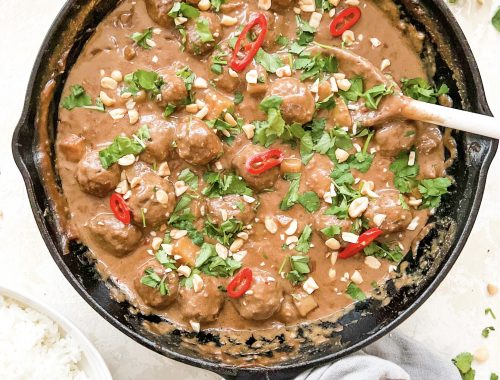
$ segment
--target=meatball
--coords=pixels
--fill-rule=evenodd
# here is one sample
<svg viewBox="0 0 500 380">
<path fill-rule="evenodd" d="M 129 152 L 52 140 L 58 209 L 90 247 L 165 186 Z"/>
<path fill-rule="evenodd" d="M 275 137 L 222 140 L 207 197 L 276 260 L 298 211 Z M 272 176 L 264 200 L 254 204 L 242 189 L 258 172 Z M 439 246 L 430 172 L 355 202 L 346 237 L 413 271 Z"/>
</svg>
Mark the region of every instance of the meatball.
<svg viewBox="0 0 500 380">
<path fill-rule="evenodd" d="M 202 322 L 210 322 L 216 320 L 221 309 L 222 309 L 224 302 L 224 296 L 220 289 L 218 288 L 220 283 L 216 278 L 208 276 L 202 275 L 204 285 L 202 291 L 196 292 L 193 288 L 181 287 L 180 290 L 180 300 L 179 298 L 180 311 L 184 318 L 191 321 Z"/>
<path fill-rule="evenodd" d="M 326 241 L 330 238 L 330 236 L 326 236 L 321 230 L 331 226 L 338 226 L 342 232 L 349 232 L 351 228 L 352 224 L 350 219 L 343 220 L 334 215 L 326 215 L 325 212 L 327 209 L 327 207 L 323 207 L 314 215 L 313 224 L 313 230 L 318 231 L 322 239 Z"/>
<path fill-rule="evenodd" d="M 126 225 L 117 219 L 111 214 L 99 214 L 85 224 L 86 229 L 89 231 L 91 239 L 95 241 L 102 249 L 111 254 L 118 257 L 122 257 L 135 249 L 138 245 L 142 238 L 142 233 L 140 229 L 133 225 Z"/>
<path fill-rule="evenodd" d="M 143 171 L 139 176 L 132 179 L 132 182 L 137 181 L 138 183 L 131 190 L 131 195 L 128 201 L 128 206 L 132 212 L 133 220 L 138 225 L 157 226 L 166 223 L 168 217 L 175 207 L 176 199 L 173 187 L 170 182 L 151 171 Z"/>
<path fill-rule="evenodd" d="M 147 123 L 151 138 L 146 143 L 146 148 L 140 156 L 141 160 L 151 164 L 157 164 L 163 162 L 172 157 L 174 153 L 175 129 L 175 123 L 161 119 L 155 119 L 151 122 Z"/>
<path fill-rule="evenodd" d="M 222 72 L 221 74 L 217 74 L 211 71 L 210 72 L 211 77 L 216 85 L 217 88 L 231 93 L 235 91 L 241 86 L 244 81 L 239 75 L 234 77 L 229 74 L 229 67 L 230 66 L 226 65 L 221 66 Z M 221 59 L 227 62 L 231 61 L 232 51 L 225 43 L 224 46 L 219 48 L 214 51 L 210 60 L 209 59 L 210 65 L 214 63 L 216 58 Z"/>
<path fill-rule="evenodd" d="M 163 79 L 164 83 L 160 89 L 161 93 L 161 97 L 158 97 L 158 104 L 163 107 L 165 107 L 170 104 L 176 106 L 181 104 L 185 101 L 188 96 L 188 92 L 185 84 L 182 78 L 178 77 L 175 72 L 169 70 L 164 71 L 158 72 Z"/>
<path fill-rule="evenodd" d="M 412 219 L 412 214 L 409 210 L 405 210 L 401 204 L 399 191 L 392 189 L 384 189 L 375 192 L 380 196 L 377 198 L 372 198 L 364 215 L 368 220 L 370 228 L 377 227 L 386 232 L 390 233 L 404 231 Z M 381 224 L 378 226 L 374 219 L 379 222 L 379 218 L 375 218 L 376 215 L 386 215 Z"/>
<path fill-rule="evenodd" d="M 174 0 L 145 0 L 147 11 L 151 19 L 158 24 L 165 27 L 173 26 L 173 18 L 168 15 L 173 6 L 175 2 Z"/>
<path fill-rule="evenodd" d="M 379 128 L 377 129 L 374 137 L 374 141 L 377 146 L 380 153 L 385 156 L 391 157 L 396 156 L 401 152 L 411 149 L 415 142 L 416 130 L 414 123 L 407 121 L 394 121 L 385 123 Z"/>
<path fill-rule="evenodd" d="M 140 267 L 134 280 L 134 287 L 138 295 L 147 306 L 157 309 L 162 309 L 173 303 L 177 299 L 179 288 L 179 279 L 176 272 L 172 271 L 165 273 L 164 268 L 154 259 L 150 260 Z M 140 281 L 144 275 L 147 269 L 153 269 L 157 275 L 161 278 L 165 277 L 164 283 L 165 283 L 167 293 L 164 295 L 160 294 L 159 288 L 154 288 L 144 284 Z"/>
<path fill-rule="evenodd" d="M 276 41 L 281 34 L 281 31 L 286 30 L 285 19 L 283 16 L 271 11 L 262 12 L 265 16 L 267 20 L 268 25 L 268 29 L 264 40 L 263 45 L 266 50 L 276 48 Z M 274 7 L 279 9 L 283 6 L 279 5 Z M 291 0 L 284 0 L 289 2 Z M 250 16 L 251 19 L 254 16 Z"/>
<path fill-rule="evenodd" d="M 442 145 L 442 135 L 439 127 L 433 126 L 426 124 L 422 123 L 419 126 L 415 144 L 418 152 L 422 154 L 426 154 L 430 153 L 435 150 Z"/>
<path fill-rule="evenodd" d="M 306 170 L 304 170 L 303 174 L 304 182 L 308 190 L 311 190 L 318 194 L 321 197 L 323 197 L 325 193 L 329 191 L 331 186 L 332 182 L 330 175 L 334 167 L 333 163 L 327 156 L 319 154 L 315 154 L 309 163 Z"/>
<path fill-rule="evenodd" d="M 72 134 L 62 139 L 58 142 L 58 146 L 59 150 L 69 162 L 79 162 L 85 153 L 86 147 L 86 143 L 85 138 Z"/>
<path fill-rule="evenodd" d="M 230 109 L 234 108 L 234 103 L 232 99 L 218 91 L 210 89 L 204 91 L 203 95 L 203 99 L 205 103 L 208 107 L 209 111 L 206 117 L 209 120 L 215 119 L 221 116 L 222 113 Z"/>
<path fill-rule="evenodd" d="M 281 321 L 288 324 L 293 322 L 297 320 L 299 317 L 296 306 L 294 304 L 291 296 L 285 296 L 280 308 L 277 314 L 277 318 Z"/>
<path fill-rule="evenodd" d="M 116 188 L 120 180 L 120 168 L 115 164 L 107 169 L 103 169 L 99 156 L 99 152 L 94 150 L 85 154 L 78 164 L 76 172 L 76 179 L 82 191 L 98 197 L 105 197 L 110 192 Z"/>
<path fill-rule="evenodd" d="M 280 11 L 293 5 L 295 1 L 293 0 L 273 0 L 271 8 L 272 9 L 276 11 Z"/>
<path fill-rule="evenodd" d="M 267 96 L 278 96 L 282 98 L 282 103 L 280 107 L 281 113 L 285 121 L 290 124 L 296 122 L 302 124 L 304 124 L 312 120 L 315 110 L 315 103 L 313 95 L 309 90 L 306 84 L 295 78 L 281 78 L 273 82 L 269 87 L 267 94 Z"/>
<path fill-rule="evenodd" d="M 225 219 L 229 219 L 234 218 L 241 221 L 244 224 L 248 224 L 255 218 L 255 211 L 251 206 L 251 205 L 244 201 L 242 196 L 236 195 L 229 195 L 219 198 L 212 198 L 207 201 L 207 213 L 210 220 L 219 225 L 223 223 Z M 227 218 L 222 217 L 223 212 L 226 214 Z"/>
<path fill-rule="evenodd" d="M 217 45 L 220 40 L 222 32 L 219 18 L 216 14 L 208 12 L 201 12 L 200 16 L 195 19 L 191 19 L 185 24 L 186 36 L 186 51 L 194 55 L 203 55 L 211 51 Z M 205 33 L 200 34 L 199 30 L 205 32 Z M 208 27 L 208 33 L 204 30 Z"/>
<path fill-rule="evenodd" d="M 269 272 L 256 268 L 252 268 L 253 278 L 251 288 L 242 296 L 232 300 L 233 304 L 241 316 L 246 319 L 257 320 L 264 320 L 269 318 L 280 308 L 283 297 L 283 290 L 281 285 Z"/>
<path fill-rule="evenodd" d="M 260 146 L 251 143 L 244 146 L 233 158 L 232 165 L 240 176 L 245 180 L 250 187 L 257 191 L 260 191 L 272 188 L 278 179 L 280 172 L 277 166 L 258 175 L 249 174 L 246 168 L 246 163 L 247 159 L 255 155 L 266 151 L 266 149 Z"/>
<path fill-rule="evenodd" d="M 222 143 L 213 130 L 208 127 L 206 123 L 199 119 L 190 117 L 186 117 L 180 121 L 177 127 L 176 138 L 177 147 L 179 156 L 187 162 L 194 165 L 205 165 L 221 156 L 223 152 L 223 147 Z"/>
</svg>

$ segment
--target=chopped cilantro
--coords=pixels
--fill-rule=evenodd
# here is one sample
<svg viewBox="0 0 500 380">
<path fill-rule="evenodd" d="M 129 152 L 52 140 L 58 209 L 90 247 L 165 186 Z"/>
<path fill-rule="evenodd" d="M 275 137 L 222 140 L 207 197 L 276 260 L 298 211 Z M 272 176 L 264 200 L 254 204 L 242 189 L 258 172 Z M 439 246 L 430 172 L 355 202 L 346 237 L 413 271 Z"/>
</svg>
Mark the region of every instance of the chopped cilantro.
<svg viewBox="0 0 500 380">
<path fill-rule="evenodd" d="M 296 16 L 297 30 L 297 38 L 296 43 L 301 46 L 309 45 L 314 39 L 314 35 L 317 30 L 313 27 L 306 21 L 305 21 L 298 15 Z"/>
<path fill-rule="evenodd" d="M 366 256 L 374 256 L 380 258 L 387 259 L 393 262 L 398 263 L 403 259 L 403 253 L 400 247 L 397 244 L 393 249 L 382 243 L 374 242 L 369 245 L 365 247 L 363 251 Z"/>
<path fill-rule="evenodd" d="M 291 271 L 287 273 L 286 277 L 294 286 L 306 280 L 306 274 L 310 273 L 309 263 L 310 259 L 307 255 L 294 255 L 289 257 L 289 261 L 291 269 Z M 281 273 L 286 262 L 286 258 L 282 265 L 280 273 Z"/>
<path fill-rule="evenodd" d="M 475 371 L 472 367 L 473 354 L 467 352 L 463 352 L 456 356 L 452 361 L 459 371 L 461 376 L 463 380 L 473 380 L 475 376 Z"/>
<path fill-rule="evenodd" d="M 244 99 L 244 95 L 240 92 L 235 92 L 233 101 L 235 105 L 238 105 L 242 103 Z"/>
<path fill-rule="evenodd" d="M 496 30 L 500 32 L 500 7 L 498 7 L 494 15 L 491 20 L 492 24 Z"/>
<path fill-rule="evenodd" d="M 112 143 L 106 148 L 98 152 L 101 164 L 104 169 L 107 169 L 121 158 L 129 154 L 138 155 L 145 149 L 145 143 L 150 137 L 149 131 L 146 125 L 144 125 L 138 130 L 137 135 L 135 135 L 131 138 L 124 136 L 117 136 Z"/>
<path fill-rule="evenodd" d="M 287 210 L 291 208 L 295 204 L 296 204 L 299 198 L 299 188 L 301 175 L 298 172 L 293 174 L 287 174 L 285 178 L 290 181 L 290 186 L 288 190 L 280 204 L 280 210 Z"/>
<path fill-rule="evenodd" d="M 350 296 L 353 300 L 362 301 L 366 299 L 367 298 L 365 294 L 355 283 L 351 282 L 350 282 L 346 290 L 346 294 Z"/>
<path fill-rule="evenodd" d="M 282 101 L 281 97 L 277 96 L 273 96 L 266 98 L 261 102 L 260 107 L 263 111 L 267 113 L 267 121 L 257 121 L 253 123 L 256 127 L 254 139 L 254 142 L 263 145 L 267 147 L 274 142 L 284 133 L 286 124 L 280 112 L 279 107 Z"/>
<path fill-rule="evenodd" d="M 330 110 L 334 108 L 336 105 L 336 103 L 333 94 L 332 94 L 320 101 L 316 102 L 316 104 L 315 106 L 317 110 L 322 109 Z"/>
<path fill-rule="evenodd" d="M 199 36 L 202 43 L 212 42 L 215 41 L 213 36 L 210 30 L 209 22 L 208 20 L 203 18 L 200 18 L 196 20 L 195 28 Z"/>
<path fill-rule="evenodd" d="M 205 221 L 205 231 L 208 236 L 218 241 L 224 245 L 230 245 L 236 239 L 236 235 L 243 230 L 243 224 L 241 221 L 234 218 L 232 218 L 225 221 L 219 226 L 209 221 Z"/>
<path fill-rule="evenodd" d="M 176 111 L 176 106 L 170 103 L 165 107 L 164 113 L 163 111 L 163 115 L 166 119 L 167 118 Z"/>
<path fill-rule="evenodd" d="M 130 37 L 132 40 L 136 42 L 136 44 L 144 49 L 150 49 L 151 47 L 148 43 L 147 41 L 152 39 L 153 33 L 153 28 L 146 28 L 142 33 L 138 32 L 133 33 Z"/>
<path fill-rule="evenodd" d="M 210 172 L 206 172 L 203 177 L 207 187 L 203 188 L 202 194 L 210 198 L 233 194 L 246 195 L 252 195 L 252 190 L 247 185 L 245 181 L 240 177 L 234 174 L 229 174 Z"/>
<path fill-rule="evenodd" d="M 288 46 L 289 42 L 290 42 L 289 38 L 285 36 L 280 34 L 276 39 L 276 44 L 282 47 L 284 47 Z"/>
<path fill-rule="evenodd" d="M 264 67 L 266 71 L 272 73 L 276 73 L 277 69 L 283 66 L 283 64 L 280 58 L 277 54 L 272 54 L 268 53 L 261 48 L 260 48 L 255 56 L 255 61 Z"/>
<path fill-rule="evenodd" d="M 486 315 L 490 314 L 494 320 L 495 318 L 496 320 L 496 315 L 494 313 L 491 308 L 487 308 L 486 310 L 485 308 L 485 315 Z"/>
<path fill-rule="evenodd" d="M 327 238 L 331 238 L 337 235 L 339 235 L 341 234 L 341 230 L 340 226 L 336 225 L 331 225 L 329 226 L 324 228 L 320 230 Z"/>
<path fill-rule="evenodd" d="M 499 376 L 495 373 L 491 373 L 490 378 L 490 380 L 499 380 Z M 500 30 L 500 27 L 499 28 Z"/>
<path fill-rule="evenodd" d="M 297 252 L 307 253 L 309 250 L 311 246 L 312 234 L 312 229 L 310 225 L 306 225 L 303 230 L 300 236 L 296 246 L 295 248 Z"/>
<path fill-rule="evenodd" d="M 347 103 L 349 101 L 354 102 L 358 101 L 359 98 L 363 98 L 367 107 L 371 109 L 377 109 L 379 104 L 381 100 L 384 96 L 389 95 L 393 93 L 392 87 L 387 88 L 386 84 L 380 84 L 373 87 L 365 91 L 364 90 L 363 79 L 359 76 L 355 76 L 349 80 L 351 83 L 351 87 L 346 91 L 340 90 L 339 93 L 344 99 Z"/>
<path fill-rule="evenodd" d="M 224 259 L 217 255 L 214 245 L 206 243 L 204 243 L 201 247 L 195 262 L 195 268 L 207 275 L 217 277 L 228 277 L 233 276 L 236 271 L 241 268 L 242 264 L 239 262 L 229 257 Z"/>
<path fill-rule="evenodd" d="M 169 290 L 168 285 L 165 284 L 164 279 L 160 278 L 158 274 L 154 270 L 153 268 L 148 268 L 144 271 L 144 275 L 141 279 L 140 282 L 145 285 L 154 289 L 158 289 L 161 295 L 164 296 L 169 295 Z"/>
<path fill-rule="evenodd" d="M 300 78 L 303 81 L 309 79 L 315 79 L 320 78 L 323 74 L 328 73 L 332 74 L 338 71 L 338 62 L 334 56 L 325 56 L 321 54 L 316 55 L 312 58 L 308 52 L 302 52 L 298 58 L 294 60 L 293 67 L 297 70 L 302 70 L 303 72 Z"/>
<path fill-rule="evenodd" d="M 129 92 L 135 95 L 141 90 L 144 90 L 151 93 L 151 94 L 155 95 L 160 93 L 160 89 L 163 84 L 163 78 L 153 71 L 138 70 L 133 73 L 129 74 L 125 76 L 124 80 L 127 86 L 122 92 Z"/>
<path fill-rule="evenodd" d="M 425 79 L 419 78 L 415 78 L 411 79 L 402 79 L 402 90 L 404 94 L 413 98 L 417 100 L 422 101 L 429 103 L 436 104 L 439 96 L 448 93 L 449 89 L 446 84 L 442 84 L 438 90 L 428 83 Z"/>
<path fill-rule="evenodd" d="M 419 171 L 419 166 L 416 162 L 413 166 L 408 166 L 409 152 L 401 152 L 391 164 L 390 169 L 394 175 L 394 184 L 397 189 L 402 193 L 409 193 L 413 188 L 417 186 L 416 176 L 418 175 Z"/>
<path fill-rule="evenodd" d="M 173 212 L 168 221 L 168 225 L 169 225 L 175 228 L 188 231 L 188 237 L 192 240 L 195 245 L 201 246 L 204 241 L 203 234 L 197 230 L 194 224 L 195 216 L 191 212 L 190 206 L 192 201 L 192 197 L 188 195 L 183 195 L 179 200 L 176 205 Z"/>
<path fill-rule="evenodd" d="M 423 201 L 422 208 L 434 208 L 438 207 L 441 201 L 441 196 L 448 192 L 448 187 L 451 186 L 451 182 L 448 178 L 442 177 L 441 178 L 429 179 L 425 179 L 421 181 L 418 186 L 418 189 L 422 196 Z"/>
<path fill-rule="evenodd" d="M 495 331 L 495 328 L 492 326 L 491 326 L 484 328 L 482 331 L 482 336 L 486 338 L 489 337 L 489 336 L 490 331 Z"/>
<path fill-rule="evenodd" d="M 168 268 L 174 270 L 178 269 L 177 268 L 175 264 L 176 264 L 176 262 L 171 255 L 169 255 L 162 249 L 164 248 L 160 248 L 156 253 L 155 256 L 159 263 L 163 265 L 164 268 Z"/>
<path fill-rule="evenodd" d="M 94 109 L 100 111 L 104 111 L 104 106 L 99 98 L 96 98 L 96 105 L 92 107 L 92 100 L 90 96 L 86 92 L 84 88 L 80 85 L 74 85 L 70 87 L 70 94 L 64 98 L 61 104 L 64 108 L 71 111 L 75 108 L 83 108 Z"/>
<path fill-rule="evenodd" d="M 212 9 L 216 12 L 219 12 L 222 4 L 224 4 L 226 0 L 210 0 L 211 5 Z"/>
<path fill-rule="evenodd" d="M 181 16 L 188 18 L 194 19 L 199 17 L 200 15 L 200 11 L 196 8 L 186 3 L 182 2 L 175 2 L 168 14 L 169 17 L 175 18 Z"/>
<path fill-rule="evenodd" d="M 195 190 L 198 189 L 198 176 L 193 173 L 190 169 L 187 168 L 182 170 L 179 174 L 177 179 L 180 181 L 184 181 L 189 187 Z"/>
<path fill-rule="evenodd" d="M 307 211 L 311 213 L 317 211 L 320 207 L 320 200 L 318 196 L 315 192 L 309 191 L 302 194 L 298 197 L 298 201 Z"/>
</svg>

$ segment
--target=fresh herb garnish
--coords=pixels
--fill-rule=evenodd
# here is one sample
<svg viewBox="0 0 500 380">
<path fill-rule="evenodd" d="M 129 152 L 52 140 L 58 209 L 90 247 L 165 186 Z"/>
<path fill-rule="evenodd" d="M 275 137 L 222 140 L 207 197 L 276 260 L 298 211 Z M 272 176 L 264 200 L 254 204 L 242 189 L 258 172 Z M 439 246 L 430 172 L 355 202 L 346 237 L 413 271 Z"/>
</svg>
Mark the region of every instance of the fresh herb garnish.
<svg viewBox="0 0 500 380">
<path fill-rule="evenodd" d="M 151 49 L 151 47 L 148 43 L 148 40 L 151 40 L 153 36 L 153 28 L 147 28 L 141 33 L 142 32 L 137 32 L 133 33 L 130 37 L 136 44 L 146 50 Z"/>
<path fill-rule="evenodd" d="M 473 380 L 475 376 L 475 371 L 472 367 L 473 354 L 467 352 L 463 352 L 456 356 L 452 361 L 459 371 L 461 376 L 463 380 Z"/>
<path fill-rule="evenodd" d="M 142 70 L 138 70 L 133 73 L 129 74 L 125 76 L 124 80 L 127 86 L 122 92 L 128 92 L 136 95 L 140 90 L 144 90 L 152 95 L 156 95 L 160 93 L 160 87 L 164 84 L 163 79 L 157 72 L 151 71 Z"/>
<path fill-rule="evenodd" d="M 320 230 L 327 238 L 331 238 L 337 235 L 339 235 L 341 234 L 341 230 L 340 226 L 336 225 L 331 225 L 329 226 L 324 228 Z"/>
<path fill-rule="evenodd" d="M 200 246 L 203 244 L 204 240 L 203 234 L 197 230 L 194 224 L 195 218 L 191 211 L 190 206 L 193 198 L 188 195 L 183 195 L 179 200 L 176 205 L 173 212 L 168 221 L 168 225 L 178 229 L 188 231 L 188 237 L 192 240 L 194 244 Z"/>
<path fill-rule="evenodd" d="M 222 4 L 224 4 L 226 0 L 210 0 L 212 8 L 215 12 L 219 12 Z"/>
<path fill-rule="evenodd" d="M 369 245 L 365 247 L 363 251 L 366 256 L 374 256 L 380 258 L 387 259 L 393 262 L 398 263 L 402 260 L 404 254 L 401 248 L 397 245 L 394 246 L 394 248 L 391 248 L 385 244 L 376 242 L 374 242 Z"/>
<path fill-rule="evenodd" d="M 255 61 L 264 67 L 266 71 L 272 73 L 276 73 L 277 69 L 283 66 L 283 64 L 280 58 L 277 54 L 271 54 L 260 48 L 255 56 Z"/>
<path fill-rule="evenodd" d="M 210 26 L 208 20 L 204 18 L 200 18 L 196 20 L 195 27 L 195 28 L 199 36 L 202 43 L 212 42 L 215 41 L 215 40 L 210 30 Z"/>
<path fill-rule="evenodd" d="M 187 168 L 182 170 L 179 174 L 177 179 L 180 181 L 184 181 L 186 185 L 188 185 L 191 189 L 196 190 L 198 189 L 198 180 L 199 180 L 198 176 L 193 173 L 190 169 Z"/>
<path fill-rule="evenodd" d="M 306 274 L 310 273 L 309 263 L 310 259 L 307 255 L 294 255 L 289 257 L 289 261 L 291 269 L 290 272 L 287 273 L 286 278 L 295 286 L 302 282 L 306 280 Z M 286 262 L 286 257 L 285 260 L 282 264 L 283 268 Z M 281 272 L 284 270 L 281 268 Z"/>
<path fill-rule="evenodd" d="M 236 271 L 241 268 L 242 264 L 230 257 L 224 259 L 217 255 L 214 245 L 205 243 L 201 247 L 201 249 L 196 259 L 195 266 L 198 270 L 210 276 L 219 277 L 228 277 L 233 276 Z"/>
<path fill-rule="evenodd" d="M 496 30 L 500 32 L 500 7 L 498 7 L 491 21 L 493 26 L 494 26 Z"/>
<path fill-rule="evenodd" d="M 495 328 L 493 326 L 489 326 L 485 328 L 482 331 L 482 336 L 486 338 L 490 337 L 489 336 L 490 331 L 495 331 Z"/>
<path fill-rule="evenodd" d="M 233 101 L 235 105 L 238 105 L 242 103 L 244 99 L 244 95 L 240 92 L 235 92 Z"/>
<path fill-rule="evenodd" d="M 96 106 L 92 106 L 92 100 L 90 96 L 86 92 L 84 88 L 80 85 L 74 85 L 70 87 L 70 95 L 64 98 L 61 104 L 64 108 L 71 111 L 75 108 L 81 108 L 94 109 L 103 112 L 104 110 L 104 106 L 100 98 L 96 98 L 95 105 Z"/>
<path fill-rule="evenodd" d="M 212 56 L 211 61 L 212 63 L 210 67 L 212 72 L 219 75 L 223 73 L 224 68 L 228 63 L 227 58 L 228 54 L 224 52 L 220 52 L 222 53 L 215 54 Z"/>
<path fill-rule="evenodd" d="M 163 115 L 166 119 L 167 118 L 172 114 L 174 113 L 176 109 L 176 105 L 169 103 L 165 108 L 164 113 L 163 111 Z"/>
<path fill-rule="evenodd" d="M 164 251 L 162 247 L 156 252 L 155 256 L 158 261 L 164 268 L 168 268 L 174 270 L 178 269 L 177 268 L 175 259 Z"/>
<path fill-rule="evenodd" d="M 365 294 L 355 283 L 351 282 L 350 282 L 346 290 L 346 294 L 350 296 L 353 300 L 362 301 L 366 299 L 367 298 Z"/>
<path fill-rule="evenodd" d="M 134 135 L 130 138 L 125 136 L 117 136 L 112 143 L 106 148 L 98 152 L 101 164 L 104 169 L 107 169 L 121 158 L 129 154 L 138 155 L 145 149 L 145 143 L 150 137 L 149 131 L 147 125 L 143 125 L 138 131 L 136 135 Z"/>
<path fill-rule="evenodd" d="M 235 239 L 237 234 L 243 230 L 244 226 L 242 222 L 234 218 L 232 218 L 225 221 L 218 226 L 210 221 L 205 221 L 205 233 L 210 237 L 217 240 L 222 244 L 227 246 L 232 244 Z"/>
<path fill-rule="evenodd" d="M 487 314 L 492 315 L 490 316 L 494 319 L 496 319 L 496 315 L 494 313 L 491 308 L 486 308 L 485 311 L 485 315 L 489 315 Z"/>
<path fill-rule="evenodd" d="M 294 173 L 292 174 L 287 174 L 284 178 L 290 181 L 290 185 L 288 190 L 284 197 L 279 206 L 281 210 L 289 210 L 292 206 L 296 204 L 299 198 L 299 190 L 300 180 L 301 176 L 300 173 Z"/>
<path fill-rule="evenodd" d="M 168 14 L 168 16 L 172 17 L 173 18 L 180 17 L 184 17 L 194 19 L 199 17 L 200 15 L 200 11 L 196 8 L 184 2 L 175 2 Z"/>
<path fill-rule="evenodd" d="M 310 225 L 306 225 L 303 230 L 296 245 L 295 250 L 299 252 L 306 253 L 308 252 L 311 246 L 312 234 L 312 229 Z"/>
<path fill-rule="evenodd" d="M 166 285 L 163 279 L 157 274 L 153 268 L 148 268 L 144 271 L 144 275 L 141 279 L 140 282 L 145 285 L 154 289 L 158 289 L 161 295 L 164 296 L 169 295 L 169 290 L 168 285 Z"/>
<path fill-rule="evenodd" d="M 315 192 L 309 191 L 302 194 L 298 197 L 298 202 L 310 213 L 317 211 L 320 207 L 320 200 L 318 196 Z"/>
<path fill-rule="evenodd" d="M 284 47 L 288 46 L 289 42 L 290 42 L 289 38 L 285 36 L 280 34 L 276 39 L 276 44 L 282 47 Z"/>
<path fill-rule="evenodd" d="M 316 55 L 312 57 L 308 51 L 300 53 L 298 58 L 294 60 L 293 65 L 294 69 L 303 71 L 300 78 L 303 81 L 309 79 L 316 79 L 320 77 L 325 74 L 332 74 L 338 71 L 338 62 L 334 56 L 325 56 L 321 54 Z"/>
<path fill-rule="evenodd" d="M 188 92 L 188 98 L 186 102 L 188 104 L 193 103 L 192 87 L 195 79 L 196 79 L 196 76 L 192 70 L 187 66 L 176 72 L 176 75 L 184 81 L 186 89 Z"/>
<path fill-rule="evenodd" d="M 388 87 L 384 84 L 380 84 L 373 87 L 365 91 L 364 92 L 364 88 L 363 79 L 359 76 L 355 76 L 349 80 L 351 83 L 351 87 L 346 91 L 340 90 L 339 93 L 344 99 L 347 102 L 356 102 L 359 98 L 363 98 L 367 107 L 371 109 L 377 109 L 379 104 L 381 100 L 384 96 L 389 95 L 393 93 L 392 87 Z"/>
<path fill-rule="evenodd" d="M 417 100 L 429 103 L 436 104 L 439 96 L 446 94 L 450 91 L 446 84 L 442 84 L 438 89 L 435 88 L 424 79 L 422 78 L 413 78 L 411 79 L 402 79 L 402 90 L 404 94 L 413 98 Z"/>
<path fill-rule="evenodd" d="M 397 189 L 402 193 L 409 193 L 413 188 L 417 186 L 417 182 L 416 178 L 419 172 L 419 165 L 416 163 L 410 167 L 408 164 L 409 156 L 409 152 L 401 152 L 391 164 L 389 168 L 393 172 L 394 176 L 394 184 Z"/>
<path fill-rule="evenodd" d="M 296 16 L 297 30 L 297 36 L 296 43 L 301 46 L 306 46 L 314 40 L 314 35 L 317 30 L 313 27 L 306 21 L 305 21 L 298 15 Z"/>
<path fill-rule="evenodd" d="M 441 202 L 441 196 L 448 192 L 448 187 L 451 186 L 451 180 L 445 177 L 430 179 L 425 179 L 419 182 L 418 189 L 422 196 L 423 202 L 421 208 L 434 208 L 438 207 Z"/>
<path fill-rule="evenodd" d="M 252 191 L 241 177 L 231 173 L 228 174 L 211 172 L 206 172 L 203 177 L 207 187 L 203 188 L 202 194 L 211 198 L 232 194 L 245 195 L 252 195 Z"/>
</svg>

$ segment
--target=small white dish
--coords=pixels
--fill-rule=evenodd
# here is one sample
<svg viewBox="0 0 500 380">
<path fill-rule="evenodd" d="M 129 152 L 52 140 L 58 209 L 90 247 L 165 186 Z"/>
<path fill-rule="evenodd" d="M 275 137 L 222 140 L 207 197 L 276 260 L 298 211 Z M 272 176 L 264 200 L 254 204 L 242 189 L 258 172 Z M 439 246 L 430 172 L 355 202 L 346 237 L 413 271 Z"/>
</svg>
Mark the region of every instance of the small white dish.
<svg viewBox="0 0 500 380">
<path fill-rule="evenodd" d="M 53 309 L 13 290 L 0 286 L 0 295 L 8 297 L 22 305 L 27 306 L 43 314 L 54 321 L 61 329 L 65 333 L 73 338 L 77 343 L 82 353 L 82 357 L 79 363 L 79 368 L 85 372 L 90 379 L 95 380 L 112 380 L 111 374 L 104 360 L 98 351 L 88 339 L 73 323 Z"/>
</svg>

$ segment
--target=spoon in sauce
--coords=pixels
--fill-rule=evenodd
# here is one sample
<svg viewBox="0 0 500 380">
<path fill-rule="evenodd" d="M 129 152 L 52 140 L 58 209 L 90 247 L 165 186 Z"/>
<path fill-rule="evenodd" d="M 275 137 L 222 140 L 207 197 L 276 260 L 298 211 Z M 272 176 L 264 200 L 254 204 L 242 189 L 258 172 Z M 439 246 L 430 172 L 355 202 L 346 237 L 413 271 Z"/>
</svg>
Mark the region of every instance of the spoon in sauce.
<svg viewBox="0 0 500 380">
<path fill-rule="evenodd" d="M 351 114 L 353 121 L 362 126 L 371 127 L 384 122 L 397 119 L 407 119 L 429 123 L 493 138 L 500 139 L 500 122 L 493 117 L 483 115 L 452 108 L 419 101 L 404 95 L 399 87 L 370 62 L 364 58 L 347 50 L 332 46 L 317 44 L 318 48 L 313 48 L 314 52 L 321 52 L 334 55 L 347 77 L 362 76 L 367 87 L 383 84 L 393 89 L 393 95 L 384 97 L 376 110 L 369 109 L 361 104 L 358 109 L 352 110 Z"/>
</svg>

